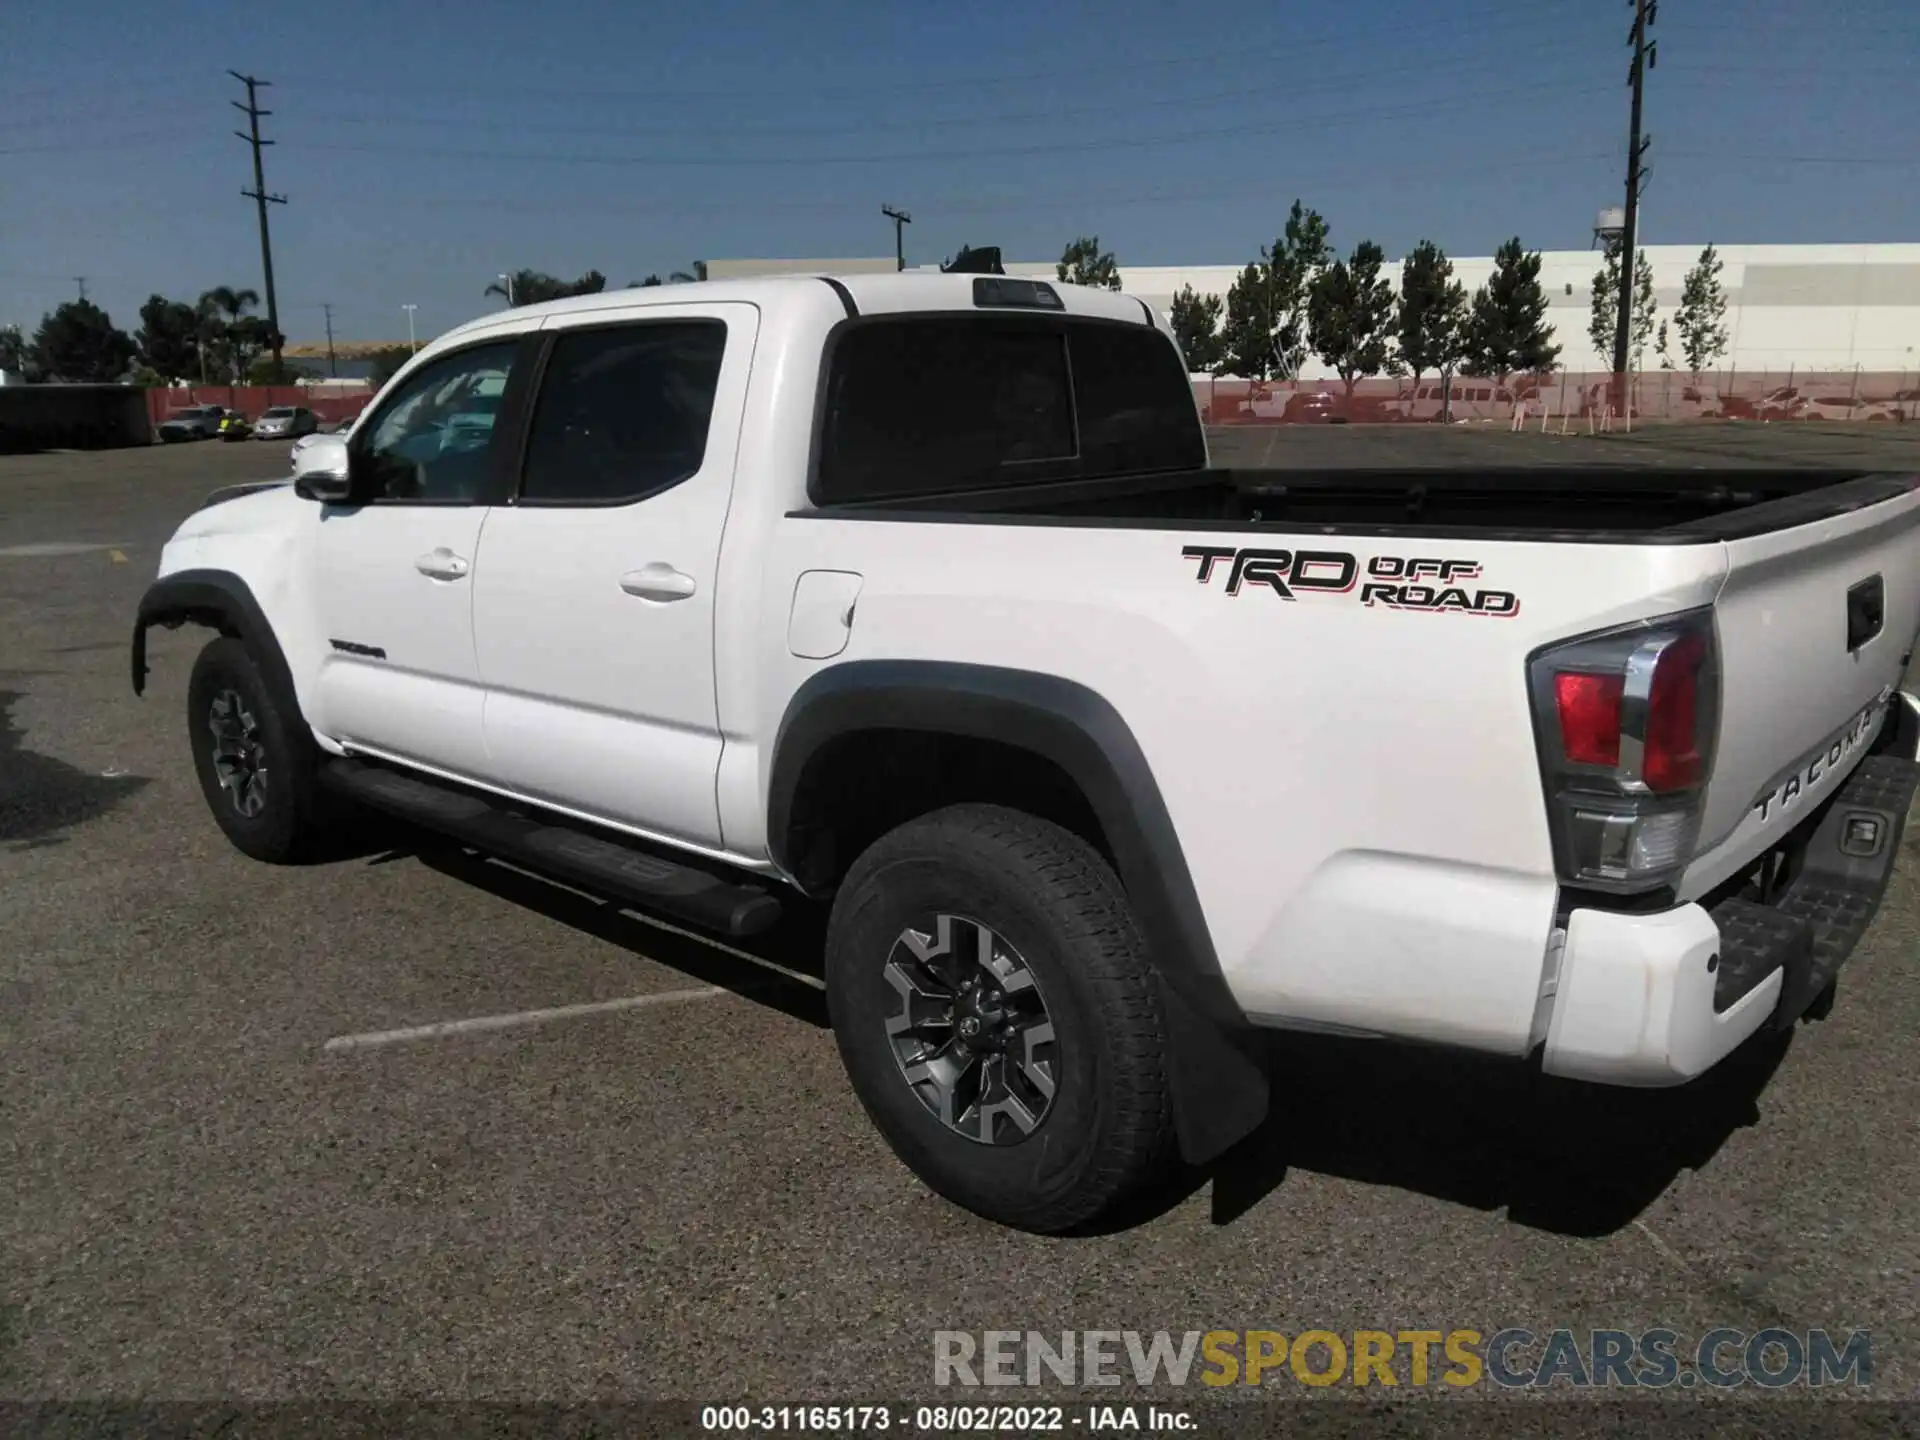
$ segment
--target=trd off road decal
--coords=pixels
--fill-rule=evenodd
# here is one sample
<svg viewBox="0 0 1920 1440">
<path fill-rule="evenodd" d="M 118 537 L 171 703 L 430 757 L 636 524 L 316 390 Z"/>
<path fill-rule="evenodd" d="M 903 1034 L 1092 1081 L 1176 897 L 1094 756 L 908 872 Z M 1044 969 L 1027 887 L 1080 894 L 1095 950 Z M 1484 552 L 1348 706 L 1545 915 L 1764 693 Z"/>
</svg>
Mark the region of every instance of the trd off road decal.
<svg viewBox="0 0 1920 1440">
<path fill-rule="evenodd" d="M 1295 592 L 1345 594 L 1358 588 L 1360 604 L 1431 613 L 1458 613 L 1507 618 L 1517 615 L 1521 604 L 1513 592 L 1473 587 L 1463 583 L 1479 579 L 1481 564 L 1462 560 L 1378 555 L 1362 562 L 1350 552 L 1190 546 L 1182 548 L 1183 559 L 1198 562 L 1196 578 L 1203 585 L 1211 583 L 1217 569 L 1225 565 L 1225 593 L 1237 597 L 1245 587 L 1259 587 L 1289 602 L 1298 598 Z"/>
</svg>

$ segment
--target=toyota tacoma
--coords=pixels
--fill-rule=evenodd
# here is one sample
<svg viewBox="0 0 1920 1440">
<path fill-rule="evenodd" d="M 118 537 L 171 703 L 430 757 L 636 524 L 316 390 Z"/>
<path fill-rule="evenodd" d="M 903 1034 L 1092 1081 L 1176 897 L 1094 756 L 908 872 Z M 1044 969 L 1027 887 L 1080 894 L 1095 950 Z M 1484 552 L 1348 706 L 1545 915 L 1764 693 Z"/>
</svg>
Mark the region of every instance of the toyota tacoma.
<svg viewBox="0 0 1920 1440">
<path fill-rule="evenodd" d="M 1304 1030 L 1412 1040 L 1529 1060 L 1550 1075 L 1642 1088 L 1687 1082 L 1755 1035 L 1821 1011 L 1887 887 L 1916 783 L 1920 706 L 1900 688 L 1920 625 L 1920 476 L 1858 473 L 1592 470 L 1233 472 L 1212 468 L 1183 358 L 1163 318 L 1127 295 L 992 275 L 792 276 L 577 297 L 478 319 L 433 341 L 386 385 L 345 443 L 309 446 L 292 479 L 220 492 L 176 530 L 136 616 L 131 671 L 142 687 L 148 627 L 196 624 L 215 631 L 191 670 L 186 731 L 206 803 L 235 847 L 265 863 L 313 856 L 341 813 L 392 813 L 486 852 L 727 937 L 761 932 L 794 906 L 829 905 L 824 975 L 834 1032 L 854 1089 L 891 1146 L 932 1188 L 992 1219 L 1041 1232 L 1086 1227 L 1184 1161 L 1201 1164 L 1249 1134 L 1268 1108 L 1262 1032 Z"/>
</svg>

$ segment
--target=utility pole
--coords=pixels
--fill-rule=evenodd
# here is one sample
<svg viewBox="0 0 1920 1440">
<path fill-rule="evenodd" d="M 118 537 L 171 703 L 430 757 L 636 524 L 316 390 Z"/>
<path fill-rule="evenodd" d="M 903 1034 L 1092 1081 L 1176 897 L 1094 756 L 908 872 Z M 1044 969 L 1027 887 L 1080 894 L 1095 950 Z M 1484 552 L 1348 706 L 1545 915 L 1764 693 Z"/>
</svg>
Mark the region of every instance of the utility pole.
<svg viewBox="0 0 1920 1440">
<path fill-rule="evenodd" d="M 335 354 L 333 330 L 331 320 L 331 302 L 323 302 L 322 307 L 326 317 L 326 328 L 328 351 L 329 375 L 333 378 L 337 378 L 337 362 Z"/>
<path fill-rule="evenodd" d="M 271 203 L 286 204 L 286 196 L 267 193 L 264 180 L 262 147 L 276 142 L 260 138 L 259 120 L 273 112 L 257 107 L 256 89 L 271 83 L 229 69 L 229 74 L 246 85 L 248 100 L 243 106 L 239 101 L 230 102 L 249 117 L 249 132 L 233 132 L 251 145 L 255 188 L 242 191 L 243 196 L 254 199 L 257 206 L 271 346 L 276 369 L 281 364 L 283 340 L 278 321 L 267 206 Z"/>
<path fill-rule="evenodd" d="M 893 221 L 896 234 L 896 249 L 897 271 L 904 271 L 903 227 L 911 222 L 911 215 L 905 212 L 884 204 L 881 208 L 882 214 Z"/>
<path fill-rule="evenodd" d="M 86 277 L 82 276 L 76 276 L 75 280 L 78 287 L 79 300 L 84 303 L 87 297 L 86 292 Z"/>
<path fill-rule="evenodd" d="M 418 348 L 415 336 L 415 324 L 414 313 L 417 308 L 416 304 L 408 303 L 401 307 L 408 313 L 409 321 L 409 345 L 411 351 L 416 352 Z"/>
<path fill-rule="evenodd" d="M 1648 41 L 1647 32 L 1657 16 L 1657 0 L 1629 0 L 1636 12 L 1630 42 L 1634 52 L 1629 77 L 1631 92 L 1630 129 L 1623 229 L 1619 260 L 1619 299 L 1612 360 L 1618 413 L 1627 418 L 1630 404 L 1627 374 L 1634 305 L 1638 199 L 1649 169 L 1641 163 L 1652 137 L 1641 137 L 1645 72 L 1657 63 L 1657 45 Z"/>
</svg>

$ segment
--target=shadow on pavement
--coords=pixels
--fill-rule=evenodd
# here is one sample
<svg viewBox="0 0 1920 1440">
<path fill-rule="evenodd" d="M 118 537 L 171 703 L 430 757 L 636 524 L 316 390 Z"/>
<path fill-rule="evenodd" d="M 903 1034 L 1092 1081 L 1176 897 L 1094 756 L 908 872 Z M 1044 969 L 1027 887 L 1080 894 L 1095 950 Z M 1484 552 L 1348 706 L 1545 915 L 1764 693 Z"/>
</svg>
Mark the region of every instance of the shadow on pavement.
<svg viewBox="0 0 1920 1440">
<path fill-rule="evenodd" d="M 1703 1168 L 1736 1130 L 1758 1122 L 1758 1100 L 1791 1044 L 1791 1035 L 1758 1037 L 1696 1082 L 1664 1091 L 1582 1085 L 1542 1076 L 1535 1065 L 1434 1048 L 1275 1032 L 1268 1041 L 1273 1107 L 1264 1125 L 1216 1163 L 1182 1172 L 1127 1213 L 1108 1216 L 1093 1233 L 1112 1233 L 1154 1219 L 1210 1184 L 1213 1223 L 1232 1224 L 1281 1188 L 1293 1168 L 1403 1189 L 1483 1210 L 1505 1209 L 1514 1224 L 1571 1236 L 1598 1237 L 1628 1226 L 1685 1170 Z M 728 946 L 662 927 L 632 911 L 444 842 L 424 837 L 381 858 L 412 856 L 441 873 L 712 985 L 720 985 L 819 1028 L 829 1024 L 822 990 L 733 952 L 742 952 L 817 981 L 822 969 L 825 909 L 795 907 L 773 932 Z"/>
<path fill-rule="evenodd" d="M 636 954 L 680 971 L 702 983 L 723 987 L 821 1029 L 828 1026 L 824 993 L 815 986 L 742 956 L 754 956 L 816 980 L 821 973 L 825 915 L 809 907 L 791 906 L 773 931 L 726 945 L 663 927 L 670 922 L 642 920 L 638 913 L 445 842 L 422 839 L 411 852 L 427 867 Z"/>
<path fill-rule="evenodd" d="M 21 692 L 0 690 L 0 841 L 13 849 L 28 849 L 63 843 L 62 832 L 102 815 L 151 782 L 147 776 L 99 776 L 23 748 L 23 732 L 11 717 L 11 708 L 25 696 Z"/>
<path fill-rule="evenodd" d="M 1758 1100 L 1791 1044 L 1791 1035 L 1762 1035 L 1691 1084 L 1666 1090 L 1636 1090 L 1580 1084 L 1544 1076 L 1531 1064 L 1405 1046 L 1316 1036 L 1274 1036 L 1271 1062 L 1273 1109 L 1262 1128 L 1195 1180 L 1212 1179 L 1214 1222 L 1232 1223 L 1277 1188 L 1290 1167 L 1405 1189 L 1485 1210 L 1505 1208 L 1512 1223 L 1571 1236 L 1595 1237 L 1614 1233 L 1636 1219 L 1685 1170 L 1703 1168 L 1736 1130 L 1758 1122 Z"/>
</svg>

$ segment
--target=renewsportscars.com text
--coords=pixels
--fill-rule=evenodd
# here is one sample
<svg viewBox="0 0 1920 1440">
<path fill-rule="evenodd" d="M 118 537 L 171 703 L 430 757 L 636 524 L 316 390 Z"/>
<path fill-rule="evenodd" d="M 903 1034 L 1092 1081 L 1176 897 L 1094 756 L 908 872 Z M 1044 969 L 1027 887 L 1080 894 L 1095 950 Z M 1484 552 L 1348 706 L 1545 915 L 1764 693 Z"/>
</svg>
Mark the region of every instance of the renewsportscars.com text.
<svg viewBox="0 0 1920 1440">
<path fill-rule="evenodd" d="M 1871 1336 L 1865 1332 L 1714 1329 L 1689 1341 L 1673 1330 L 1504 1330 L 1265 1330 L 1155 1331 L 939 1331 L 934 1334 L 934 1381 L 941 1386 L 1156 1385 L 1254 1386 L 1273 1383 L 1355 1387 L 1494 1386 L 1509 1388 L 1821 1387 L 1872 1384 Z"/>
</svg>

